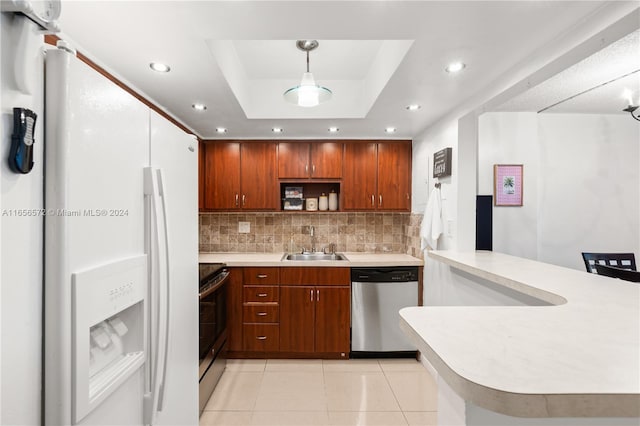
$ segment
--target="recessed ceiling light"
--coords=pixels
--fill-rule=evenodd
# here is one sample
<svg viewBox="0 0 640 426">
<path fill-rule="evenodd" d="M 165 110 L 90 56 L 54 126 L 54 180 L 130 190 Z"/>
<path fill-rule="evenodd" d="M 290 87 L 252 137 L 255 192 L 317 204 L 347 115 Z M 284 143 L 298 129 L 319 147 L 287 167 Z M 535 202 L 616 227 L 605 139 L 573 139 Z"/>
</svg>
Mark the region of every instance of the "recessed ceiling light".
<svg viewBox="0 0 640 426">
<path fill-rule="evenodd" d="M 338 132 L 339 130 L 339 128 L 335 127 L 329 127 L 328 130 L 329 132 L 334 133 Z"/>
<path fill-rule="evenodd" d="M 275 127 L 273 129 L 272 127 L 272 132 L 276 133 L 280 133 L 283 132 L 283 128 Z"/>
<path fill-rule="evenodd" d="M 226 133 L 227 131 L 227 129 L 222 127 L 217 127 L 216 130 L 217 133 Z"/>
<path fill-rule="evenodd" d="M 196 110 L 197 111 L 203 111 L 207 109 L 207 106 L 203 104 L 199 103 L 194 103 L 196 104 L 192 104 L 192 108 Z"/>
<path fill-rule="evenodd" d="M 388 133 L 392 133 L 396 132 L 396 128 L 394 127 L 387 127 L 386 129 L 385 127 L 385 132 Z"/>
<path fill-rule="evenodd" d="M 406 106 L 406 109 L 410 111 L 415 111 L 421 108 L 421 105 L 416 104 L 413 104 Z"/>
<path fill-rule="evenodd" d="M 149 65 L 152 70 L 159 72 L 165 73 L 170 71 L 170 67 L 168 65 L 161 63 L 155 62 L 151 62 L 150 65 Z"/>
<path fill-rule="evenodd" d="M 448 65 L 444 70 L 450 73 L 456 73 L 464 69 L 466 66 L 464 63 L 460 62 L 453 62 Z"/>
</svg>

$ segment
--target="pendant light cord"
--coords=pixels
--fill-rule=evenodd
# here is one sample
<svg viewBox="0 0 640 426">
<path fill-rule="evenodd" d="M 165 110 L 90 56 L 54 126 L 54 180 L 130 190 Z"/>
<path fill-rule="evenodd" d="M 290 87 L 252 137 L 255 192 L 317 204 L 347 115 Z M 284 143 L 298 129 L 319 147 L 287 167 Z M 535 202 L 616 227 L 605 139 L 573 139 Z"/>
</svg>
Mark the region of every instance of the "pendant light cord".
<svg viewBox="0 0 640 426">
<path fill-rule="evenodd" d="M 307 49 L 306 54 L 306 61 L 307 69 L 307 73 L 309 73 L 309 52 Z"/>
</svg>

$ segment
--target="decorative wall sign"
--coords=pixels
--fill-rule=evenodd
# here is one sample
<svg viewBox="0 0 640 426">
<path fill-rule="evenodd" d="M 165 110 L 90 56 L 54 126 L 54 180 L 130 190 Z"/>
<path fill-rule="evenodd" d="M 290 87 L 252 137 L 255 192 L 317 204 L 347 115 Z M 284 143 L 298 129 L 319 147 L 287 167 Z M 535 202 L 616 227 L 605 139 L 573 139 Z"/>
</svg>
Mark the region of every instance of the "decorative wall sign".
<svg viewBox="0 0 640 426">
<path fill-rule="evenodd" d="M 494 206 L 523 206 L 523 164 L 496 164 L 494 167 Z"/>
<path fill-rule="evenodd" d="M 448 147 L 435 153 L 433 159 L 433 177 L 436 178 L 451 176 L 451 168 L 452 148 Z"/>
</svg>

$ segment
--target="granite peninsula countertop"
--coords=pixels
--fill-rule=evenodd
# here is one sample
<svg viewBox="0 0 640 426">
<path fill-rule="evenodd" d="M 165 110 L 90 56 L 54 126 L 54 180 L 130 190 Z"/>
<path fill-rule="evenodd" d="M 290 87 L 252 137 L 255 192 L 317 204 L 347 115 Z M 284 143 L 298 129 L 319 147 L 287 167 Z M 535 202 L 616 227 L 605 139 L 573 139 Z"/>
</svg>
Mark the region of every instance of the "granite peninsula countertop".
<svg viewBox="0 0 640 426">
<path fill-rule="evenodd" d="M 493 252 L 432 251 L 429 256 L 467 273 L 546 301 L 547 306 L 432 306 L 404 308 L 400 312 L 401 326 L 448 384 L 464 399 L 489 410 L 517 417 L 640 417 L 640 284 L 623 281 L 535 261 Z"/>
<path fill-rule="evenodd" d="M 272 266 L 279 267 L 289 266 L 298 267 L 320 266 L 329 267 L 372 267 L 395 266 L 421 266 L 424 264 L 423 260 L 406 254 L 396 253 L 372 253 L 350 252 L 339 252 L 346 256 L 348 260 L 338 261 L 282 261 L 284 252 L 272 253 L 210 253 L 200 252 L 199 257 L 199 263 L 225 263 L 231 267 Z"/>
</svg>

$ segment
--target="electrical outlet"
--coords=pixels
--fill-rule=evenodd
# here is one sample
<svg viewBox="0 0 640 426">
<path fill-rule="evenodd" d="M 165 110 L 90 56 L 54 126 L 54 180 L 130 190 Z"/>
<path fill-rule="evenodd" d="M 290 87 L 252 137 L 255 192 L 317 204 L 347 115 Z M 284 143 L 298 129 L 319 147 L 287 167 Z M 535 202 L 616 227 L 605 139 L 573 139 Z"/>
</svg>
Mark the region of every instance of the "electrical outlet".
<svg viewBox="0 0 640 426">
<path fill-rule="evenodd" d="M 238 222 L 238 233 L 245 234 L 250 233 L 250 222 Z"/>
</svg>

